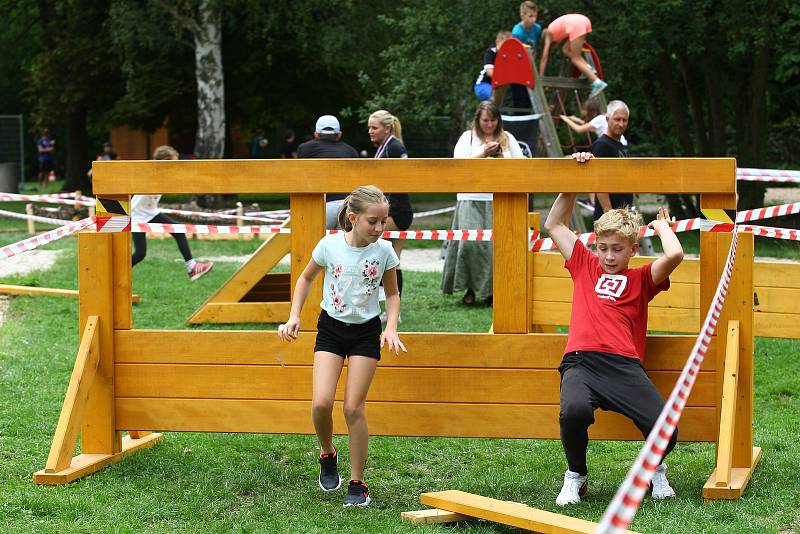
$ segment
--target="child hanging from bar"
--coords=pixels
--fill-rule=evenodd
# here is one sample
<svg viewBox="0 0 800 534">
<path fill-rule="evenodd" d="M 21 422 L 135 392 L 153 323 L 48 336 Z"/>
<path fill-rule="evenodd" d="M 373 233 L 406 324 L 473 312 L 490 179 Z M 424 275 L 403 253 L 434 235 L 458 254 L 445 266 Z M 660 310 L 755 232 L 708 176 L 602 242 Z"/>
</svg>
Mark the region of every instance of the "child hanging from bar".
<svg viewBox="0 0 800 534">
<path fill-rule="evenodd" d="M 557 198 L 547 218 L 545 226 L 565 260 L 574 285 L 568 341 L 559 371 L 561 375 L 560 398 L 560 433 L 568 465 L 561 491 L 555 502 L 561 506 L 579 503 L 587 489 L 588 469 L 587 464 L 588 428 L 593 423 L 595 408 L 617 412 L 631 419 L 646 438 L 659 416 L 665 401 L 643 368 L 647 328 L 648 304 L 659 292 L 669 289 L 669 276 L 683 259 L 683 249 L 672 229 L 668 210 L 660 208 L 657 219 L 649 224 L 661 240 L 664 254 L 650 264 L 637 268 L 629 268 L 629 262 L 639 249 L 637 241 L 642 216 L 625 208 L 609 210 L 594 223 L 597 254 L 591 253 L 568 226 L 576 198 L 576 193 L 562 193 Z M 660 463 L 652 482 L 652 496 L 656 499 L 672 498 L 675 494 L 666 477 L 666 464 Z M 578 162 L 586 163 L 593 157 L 591 153 L 578 153 L 573 156 Z M 671 451 L 677 439 L 677 430 L 666 448 L 665 455 Z"/>
</svg>

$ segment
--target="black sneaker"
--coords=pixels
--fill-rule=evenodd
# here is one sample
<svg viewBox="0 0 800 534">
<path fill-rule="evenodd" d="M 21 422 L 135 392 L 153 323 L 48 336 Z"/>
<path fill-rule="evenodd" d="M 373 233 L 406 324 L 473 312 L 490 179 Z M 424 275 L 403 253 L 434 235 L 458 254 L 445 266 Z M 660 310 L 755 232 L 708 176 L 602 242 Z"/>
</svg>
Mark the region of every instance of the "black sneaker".
<svg viewBox="0 0 800 534">
<path fill-rule="evenodd" d="M 338 490 L 341 486 L 341 482 L 342 480 L 338 473 L 337 465 L 338 461 L 338 457 L 335 449 L 333 453 L 321 454 L 319 460 L 320 465 L 319 484 L 322 490 L 329 492 Z"/>
<path fill-rule="evenodd" d="M 367 485 L 364 482 L 356 480 L 350 480 L 348 488 L 348 494 L 343 502 L 343 507 L 354 506 L 364 507 L 368 505 L 371 501 L 369 494 Z"/>
</svg>

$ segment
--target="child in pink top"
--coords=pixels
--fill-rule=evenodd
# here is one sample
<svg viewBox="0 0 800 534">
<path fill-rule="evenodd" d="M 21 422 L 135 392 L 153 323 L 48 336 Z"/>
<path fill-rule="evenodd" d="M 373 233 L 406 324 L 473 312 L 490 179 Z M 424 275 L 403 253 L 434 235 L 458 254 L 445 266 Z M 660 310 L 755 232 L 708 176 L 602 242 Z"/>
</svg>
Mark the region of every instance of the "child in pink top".
<svg viewBox="0 0 800 534">
<path fill-rule="evenodd" d="M 569 57 L 574 66 L 592 82 L 590 97 L 594 97 L 605 89 L 607 85 L 604 81 L 600 80 L 582 56 L 582 48 L 586 41 L 588 34 L 592 32 L 591 20 L 583 14 L 568 14 L 557 18 L 543 31 L 543 49 L 539 73 L 544 76 L 551 44 L 555 44 L 565 41 L 562 51 L 565 56 Z"/>
</svg>

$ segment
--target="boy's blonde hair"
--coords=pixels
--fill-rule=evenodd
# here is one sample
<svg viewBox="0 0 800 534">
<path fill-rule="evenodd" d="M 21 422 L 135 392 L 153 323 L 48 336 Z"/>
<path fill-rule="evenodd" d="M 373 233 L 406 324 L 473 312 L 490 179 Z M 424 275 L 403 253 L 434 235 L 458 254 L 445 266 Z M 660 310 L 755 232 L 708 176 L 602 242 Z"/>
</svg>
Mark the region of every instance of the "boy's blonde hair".
<svg viewBox="0 0 800 534">
<path fill-rule="evenodd" d="M 346 231 L 352 230 L 352 225 L 347 216 L 349 212 L 357 215 L 366 211 L 368 206 L 378 204 L 384 204 L 388 206 L 389 202 L 383 191 L 371 184 L 366 186 L 360 186 L 349 194 L 343 202 L 338 213 L 338 225 Z"/>
<path fill-rule="evenodd" d="M 172 147 L 168 145 L 163 145 L 158 147 L 154 150 L 153 157 L 154 160 L 164 160 L 177 159 L 179 156 L 178 152 Z"/>
<path fill-rule="evenodd" d="M 496 42 L 502 42 L 512 37 L 512 33 L 506 30 L 502 30 L 497 33 L 496 38 Z"/>
<path fill-rule="evenodd" d="M 637 242 L 640 229 L 643 223 L 642 215 L 626 207 L 624 208 L 610 210 L 602 215 L 598 220 L 594 222 L 594 232 L 598 237 L 604 235 L 615 234 L 626 238 L 632 243 Z"/>
<path fill-rule="evenodd" d="M 538 7 L 533 1 L 527 0 L 520 3 L 520 15 L 521 15 L 528 11 L 538 13 Z"/>
</svg>

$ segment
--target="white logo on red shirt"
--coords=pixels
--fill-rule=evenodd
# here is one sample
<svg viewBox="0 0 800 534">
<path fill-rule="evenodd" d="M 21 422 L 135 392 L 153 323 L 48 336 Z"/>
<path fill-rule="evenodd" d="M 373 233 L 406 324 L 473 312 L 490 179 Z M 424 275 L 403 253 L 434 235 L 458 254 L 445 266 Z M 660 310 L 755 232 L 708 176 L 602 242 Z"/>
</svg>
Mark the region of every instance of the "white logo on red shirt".
<svg viewBox="0 0 800 534">
<path fill-rule="evenodd" d="M 627 276 L 623 275 L 617 275 L 607 274 L 603 273 L 599 278 L 596 284 L 595 289 L 598 298 L 610 299 L 614 301 L 621 296 L 625 289 L 627 284 Z"/>
</svg>

